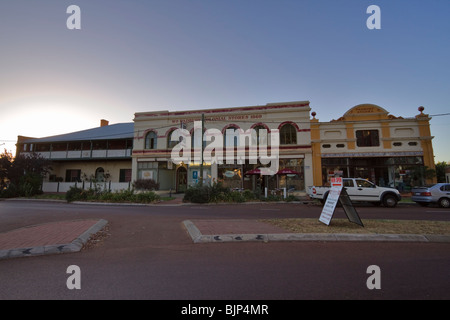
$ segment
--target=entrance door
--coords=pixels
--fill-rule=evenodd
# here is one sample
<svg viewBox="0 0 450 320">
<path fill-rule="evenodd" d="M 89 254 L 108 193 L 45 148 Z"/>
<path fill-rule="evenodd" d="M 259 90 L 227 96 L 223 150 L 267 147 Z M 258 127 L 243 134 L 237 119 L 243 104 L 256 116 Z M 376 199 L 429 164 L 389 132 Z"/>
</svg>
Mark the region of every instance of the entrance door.
<svg viewBox="0 0 450 320">
<path fill-rule="evenodd" d="M 177 177 L 176 192 L 185 192 L 187 188 L 187 169 L 184 167 L 179 167 L 177 170 Z"/>
</svg>

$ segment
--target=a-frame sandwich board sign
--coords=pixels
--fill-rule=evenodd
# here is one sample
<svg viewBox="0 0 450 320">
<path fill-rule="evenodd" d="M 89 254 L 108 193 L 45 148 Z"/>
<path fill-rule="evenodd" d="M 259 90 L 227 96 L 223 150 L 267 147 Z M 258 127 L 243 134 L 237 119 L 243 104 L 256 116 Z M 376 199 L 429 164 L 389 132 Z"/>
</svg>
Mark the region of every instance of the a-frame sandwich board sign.
<svg viewBox="0 0 450 320">
<path fill-rule="evenodd" d="M 352 222 L 364 227 L 364 226 L 346 191 L 346 188 L 343 187 L 343 183 L 342 178 L 331 178 L 331 187 L 327 199 L 325 203 L 319 219 L 323 224 L 329 225 L 333 216 L 338 201 L 342 206 L 346 215 L 350 222 Z"/>
</svg>

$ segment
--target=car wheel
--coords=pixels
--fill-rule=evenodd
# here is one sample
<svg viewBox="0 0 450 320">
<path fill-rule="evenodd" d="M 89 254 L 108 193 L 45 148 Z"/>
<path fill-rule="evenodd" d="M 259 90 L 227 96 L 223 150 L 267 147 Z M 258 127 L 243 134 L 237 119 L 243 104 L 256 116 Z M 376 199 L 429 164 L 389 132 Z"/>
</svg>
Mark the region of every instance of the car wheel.
<svg viewBox="0 0 450 320">
<path fill-rule="evenodd" d="M 397 200 L 395 196 L 388 194 L 383 197 L 383 204 L 385 207 L 389 207 L 392 208 L 396 206 L 398 201 Z"/>
<path fill-rule="evenodd" d="M 443 208 L 449 208 L 450 206 L 450 199 L 448 198 L 441 198 L 438 203 L 439 203 L 439 206 Z"/>
</svg>

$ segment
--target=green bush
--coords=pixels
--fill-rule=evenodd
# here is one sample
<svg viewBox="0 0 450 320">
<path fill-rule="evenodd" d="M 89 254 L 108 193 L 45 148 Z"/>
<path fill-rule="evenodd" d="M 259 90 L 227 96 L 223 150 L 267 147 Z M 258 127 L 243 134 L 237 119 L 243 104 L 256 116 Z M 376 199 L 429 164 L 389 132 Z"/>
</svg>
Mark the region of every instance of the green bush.
<svg viewBox="0 0 450 320">
<path fill-rule="evenodd" d="M 188 188 L 185 193 L 183 200 L 188 201 L 193 203 L 228 202 L 236 202 L 241 203 L 249 200 L 253 200 L 255 197 L 252 191 L 246 190 L 242 193 L 238 191 L 231 191 L 230 189 L 226 188 L 220 183 L 216 183 L 211 186 L 205 185 L 196 185 Z"/>
<path fill-rule="evenodd" d="M 69 191 L 67 191 L 66 195 L 66 199 L 68 202 L 79 201 L 89 201 L 112 202 L 128 202 L 147 203 L 151 203 L 160 200 L 160 196 L 155 193 L 151 191 L 136 194 L 133 190 L 122 190 L 114 192 L 107 191 L 101 192 L 97 192 L 93 189 L 84 190 L 80 188 L 75 187 L 71 187 Z"/>
<path fill-rule="evenodd" d="M 146 190 L 148 191 L 159 190 L 159 183 L 152 179 L 139 179 L 133 182 L 133 188 L 137 190 Z"/>
<path fill-rule="evenodd" d="M 75 187 L 70 187 L 70 188 L 66 193 L 66 200 L 69 202 L 84 200 L 86 200 L 86 194 L 85 194 L 83 189 Z"/>
<path fill-rule="evenodd" d="M 135 195 L 136 199 L 136 202 L 141 203 L 150 203 L 155 202 L 160 200 L 160 196 L 155 193 L 151 191 L 147 192 L 141 193 L 139 193 Z"/>
<path fill-rule="evenodd" d="M 195 203 L 206 203 L 210 202 L 210 193 L 211 191 L 209 186 L 203 185 L 198 184 L 187 189 L 184 195 L 183 200 Z"/>
<path fill-rule="evenodd" d="M 236 202 L 241 203 L 246 201 L 246 200 L 244 196 L 241 192 L 237 191 L 231 191 L 230 193 L 230 197 L 232 202 Z"/>
<path fill-rule="evenodd" d="M 2 190 L 1 194 L 0 195 L 1 198 L 12 198 L 17 196 L 18 194 L 18 190 L 17 186 L 13 183 L 11 183 L 6 189 Z"/>
<path fill-rule="evenodd" d="M 250 190 L 247 189 L 243 191 L 243 195 L 246 201 L 252 200 L 256 199 L 256 197 L 254 193 Z"/>
</svg>

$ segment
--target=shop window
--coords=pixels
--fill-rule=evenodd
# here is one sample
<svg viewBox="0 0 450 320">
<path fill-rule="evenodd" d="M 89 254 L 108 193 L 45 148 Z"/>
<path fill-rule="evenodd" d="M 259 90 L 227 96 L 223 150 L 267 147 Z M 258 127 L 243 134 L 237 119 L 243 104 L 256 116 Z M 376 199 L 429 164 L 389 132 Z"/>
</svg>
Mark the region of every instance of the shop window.
<svg viewBox="0 0 450 320">
<path fill-rule="evenodd" d="M 156 149 L 157 145 L 157 134 L 154 132 L 152 131 L 148 133 L 145 138 L 145 149 Z"/>
<path fill-rule="evenodd" d="M 293 125 L 289 124 L 284 124 L 280 131 L 280 143 L 281 145 L 286 144 L 297 144 L 297 134 L 296 129 Z"/>
<path fill-rule="evenodd" d="M 360 147 L 376 147 L 380 145 L 379 140 L 379 131 L 377 130 L 357 130 L 356 132 L 357 146 Z"/>
</svg>

